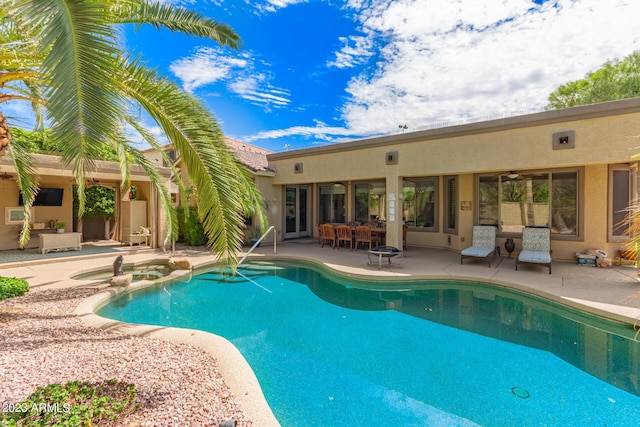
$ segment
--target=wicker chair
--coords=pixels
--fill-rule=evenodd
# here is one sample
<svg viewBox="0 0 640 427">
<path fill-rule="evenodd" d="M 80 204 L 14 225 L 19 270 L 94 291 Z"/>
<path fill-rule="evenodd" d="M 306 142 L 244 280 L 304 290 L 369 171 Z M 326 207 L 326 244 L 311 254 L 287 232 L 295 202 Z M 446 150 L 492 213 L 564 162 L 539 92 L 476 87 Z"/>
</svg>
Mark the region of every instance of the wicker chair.
<svg viewBox="0 0 640 427">
<path fill-rule="evenodd" d="M 372 235 L 371 227 L 366 226 L 357 226 L 355 229 L 355 251 L 359 248 L 360 243 L 368 243 L 368 249 L 377 246 L 378 242 L 376 237 Z"/>
<path fill-rule="evenodd" d="M 352 230 L 351 226 L 345 225 L 339 225 L 336 230 L 337 230 L 337 243 L 336 247 L 339 248 L 342 242 L 344 242 L 346 248 L 346 243 L 348 243 L 350 249 L 353 249 Z"/>
</svg>

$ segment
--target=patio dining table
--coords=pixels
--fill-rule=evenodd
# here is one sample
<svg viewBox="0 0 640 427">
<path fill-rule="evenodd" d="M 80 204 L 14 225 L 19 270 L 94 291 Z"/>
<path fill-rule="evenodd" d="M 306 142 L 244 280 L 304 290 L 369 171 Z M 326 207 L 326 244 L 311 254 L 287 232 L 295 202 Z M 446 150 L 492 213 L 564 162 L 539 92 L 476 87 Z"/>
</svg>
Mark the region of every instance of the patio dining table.
<svg viewBox="0 0 640 427">
<path fill-rule="evenodd" d="M 386 227 L 370 227 L 373 235 L 378 237 L 378 245 L 383 245 L 386 240 Z M 344 224 L 338 223 L 336 224 L 331 224 L 334 228 L 334 241 L 337 242 L 337 227 L 341 225 L 346 225 Z M 355 241 L 355 232 L 356 226 L 351 226 L 352 234 L 352 241 Z"/>
</svg>

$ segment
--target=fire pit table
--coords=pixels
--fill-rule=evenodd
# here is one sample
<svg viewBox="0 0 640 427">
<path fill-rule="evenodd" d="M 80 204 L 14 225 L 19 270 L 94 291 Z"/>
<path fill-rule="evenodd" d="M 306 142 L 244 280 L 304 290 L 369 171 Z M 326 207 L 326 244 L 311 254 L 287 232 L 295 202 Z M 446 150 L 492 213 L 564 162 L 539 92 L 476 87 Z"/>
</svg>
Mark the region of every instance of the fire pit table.
<svg viewBox="0 0 640 427">
<path fill-rule="evenodd" d="M 368 250 L 368 257 L 369 261 L 368 265 L 373 265 L 372 255 L 377 257 L 378 269 L 381 269 L 383 260 L 383 258 L 387 258 L 390 265 L 391 263 L 391 258 L 399 257 L 398 265 L 402 262 L 403 258 L 403 251 L 395 247 L 389 246 L 378 246 Z"/>
</svg>

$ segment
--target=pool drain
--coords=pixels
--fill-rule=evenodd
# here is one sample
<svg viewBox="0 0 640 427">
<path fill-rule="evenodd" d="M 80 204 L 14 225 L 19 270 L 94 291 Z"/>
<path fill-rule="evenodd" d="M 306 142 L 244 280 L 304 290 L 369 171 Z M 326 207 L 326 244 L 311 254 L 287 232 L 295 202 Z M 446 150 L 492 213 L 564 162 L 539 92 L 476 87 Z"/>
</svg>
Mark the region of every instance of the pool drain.
<svg viewBox="0 0 640 427">
<path fill-rule="evenodd" d="M 521 387 L 513 387 L 511 390 L 512 393 L 516 396 L 520 398 L 529 398 L 530 395 L 528 391 L 525 389 Z"/>
</svg>

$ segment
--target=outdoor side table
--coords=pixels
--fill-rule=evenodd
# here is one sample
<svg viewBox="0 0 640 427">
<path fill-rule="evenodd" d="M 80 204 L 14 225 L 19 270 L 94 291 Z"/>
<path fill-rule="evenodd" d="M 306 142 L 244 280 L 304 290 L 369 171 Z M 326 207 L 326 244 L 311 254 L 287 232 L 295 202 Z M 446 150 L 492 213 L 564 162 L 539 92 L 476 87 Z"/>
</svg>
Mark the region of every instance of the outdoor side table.
<svg viewBox="0 0 640 427">
<path fill-rule="evenodd" d="M 378 246 L 369 250 L 367 255 L 369 260 L 368 265 L 374 265 L 371 256 L 373 255 L 377 256 L 378 269 L 381 269 L 382 265 L 383 258 L 387 258 L 390 265 L 391 263 L 391 258 L 399 257 L 398 265 L 402 262 L 403 258 L 403 251 L 397 248 L 390 246 Z"/>
</svg>

